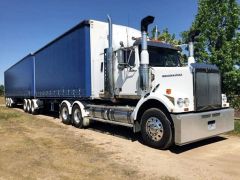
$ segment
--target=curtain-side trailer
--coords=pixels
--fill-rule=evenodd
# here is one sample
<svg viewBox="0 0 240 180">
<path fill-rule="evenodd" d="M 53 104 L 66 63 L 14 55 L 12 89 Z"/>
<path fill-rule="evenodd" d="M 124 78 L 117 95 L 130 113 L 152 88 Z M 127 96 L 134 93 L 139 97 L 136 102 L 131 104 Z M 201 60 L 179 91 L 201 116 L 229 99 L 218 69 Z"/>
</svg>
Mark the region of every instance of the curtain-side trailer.
<svg viewBox="0 0 240 180">
<path fill-rule="evenodd" d="M 193 56 L 193 41 L 189 43 L 190 54 L 188 66 L 182 67 L 179 60 L 179 47 L 147 38 L 148 25 L 153 22 L 154 17 L 148 16 L 141 21 L 141 31 L 129 27 L 112 24 L 110 16 L 107 23 L 93 20 L 84 21 L 79 24 L 34 53 L 28 56 L 5 72 L 6 100 L 6 105 L 10 107 L 16 103 L 22 102 L 25 111 L 34 114 L 44 108 L 54 111 L 58 110 L 63 123 L 70 124 L 80 128 L 88 125 L 92 121 L 97 121 L 130 127 L 135 132 L 141 132 L 144 141 L 147 145 L 163 149 L 167 148 L 174 143 L 181 145 L 207 138 L 230 131 L 234 128 L 233 117 L 233 109 L 229 108 L 226 97 L 221 91 L 220 72 L 216 66 L 196 63 Z M 23 66 L 24 62 L 29 65 Z"/>
<path fill-rule="evenodd" d="M 31 54 L 29 54 L 14 65 L 7 69 L 4 73 L 5 94 L 6 98 L 6 105 L 11 107 L 12 105 L 25 98 L 26 98 L 30 99 L 35 97 L 34 72 L 34 56 Z"/>
</svg>

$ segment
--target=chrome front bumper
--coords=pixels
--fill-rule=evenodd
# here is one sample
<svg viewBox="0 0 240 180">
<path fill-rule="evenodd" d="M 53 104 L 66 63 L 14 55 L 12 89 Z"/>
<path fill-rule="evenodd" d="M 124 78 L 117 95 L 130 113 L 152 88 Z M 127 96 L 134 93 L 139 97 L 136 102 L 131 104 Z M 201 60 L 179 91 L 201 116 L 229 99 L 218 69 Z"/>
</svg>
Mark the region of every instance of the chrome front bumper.
<svg viewBox="0 0 240 180">
<path fill-rule="evenodd" d="M 171 114 L 172 120 L 173 118 L 175 133 L 175 144 L 180 145 L 188 144 L 189 143 L 203 139 L 207 138 L 223 133 L 228 132 L 234 129 L 234 110 L 230 108 L 226 109 L 224 109 L 205 112 L 194 113 L 182 114 Z"/>
</svg>

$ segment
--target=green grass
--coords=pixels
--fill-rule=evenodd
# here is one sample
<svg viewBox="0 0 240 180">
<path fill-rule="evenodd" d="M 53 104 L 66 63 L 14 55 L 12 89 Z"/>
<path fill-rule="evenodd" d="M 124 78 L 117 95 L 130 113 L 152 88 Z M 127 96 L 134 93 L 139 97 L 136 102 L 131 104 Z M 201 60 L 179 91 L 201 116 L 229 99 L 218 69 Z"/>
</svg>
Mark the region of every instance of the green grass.
<svg viewBox="0 0 240 180">
<path fill-rule="evenodd" d="M 235 118 L 234 126 L 234 130 L 229 133 L 229 134 L 233 135 L 240 136 L 240 120 L 236 120 Z"/>
<path fill-rule="evenodd" d="M 234 133 L 238 134 L 239 136 L 240 134 L 240 120 L 235 120 L 235 128 Z"/>
</svg>

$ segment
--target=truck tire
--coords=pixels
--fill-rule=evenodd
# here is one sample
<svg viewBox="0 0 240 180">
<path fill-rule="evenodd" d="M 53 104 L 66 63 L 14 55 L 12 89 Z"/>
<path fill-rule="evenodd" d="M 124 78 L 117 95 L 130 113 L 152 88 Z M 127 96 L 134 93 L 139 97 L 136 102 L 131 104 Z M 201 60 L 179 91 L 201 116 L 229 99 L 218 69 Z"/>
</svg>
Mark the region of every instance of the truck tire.
<svg viewBox="0 0 240 180">
<path fill-rule="evenodd" d="M 172 131 L 171 124 L 166 115 L 160 110 L 156 108 L 152 108 L 145 111 L 141 119 L 141 132 L 144 143 L 152 147 L 162 149 L 167 149 L 172 143 Z"/>
<path fill-rule="evenodd" d="M 7 108 L 8 106 L 8 98 L 5 98 L 5 104 Z"/>
<path fill-rule="evenodd" d="M 24 99 L 23 104 L 23 108 L 24 112 L 27 112 L 27 101 L 28 100 Z"/>
<path fill-rule="evenodd" d="M 8 98 L 8 107 L 11 108 L 13 107 L 12 99 L 10 98 Z"/>
<path fill-rule="evenodd" d="M 31 102 L 31 113 L 34 115 L 38 114 L 38 109 L 36 109 L 34 105 L 34 101 L 32 99 Z"/>
<path fill-rule="evenodd" d="M 83 119 L 80 107 L 78 107 L 80 106 L 76 104 L 73 106 L 72 113 L 72 122 L 75 127 L 79 128 L 83 128 Z"/>
<path fill-rule="evenodd" d="M 71 120 L 69 110 L 67 105 L 65 102 L 61 104 L 60 111 L 60 119 L 61 119 L 63 123 L 68 125 L 71 124 Z"/>
<path fill-rule="evenodd" d="M 29 99 L 27 99 L 27 110 L 25 110 L 29 113 L 31 113 L 31 100 Z"/>
</svg>

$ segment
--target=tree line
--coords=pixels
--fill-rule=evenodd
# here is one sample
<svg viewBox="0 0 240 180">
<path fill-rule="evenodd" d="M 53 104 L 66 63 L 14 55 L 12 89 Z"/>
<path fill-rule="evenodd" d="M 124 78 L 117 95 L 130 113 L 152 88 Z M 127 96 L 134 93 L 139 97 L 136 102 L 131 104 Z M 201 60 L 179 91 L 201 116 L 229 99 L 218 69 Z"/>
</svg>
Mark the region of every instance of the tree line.
<svg viewBox="0 0 240 180">
<path fill-rule="evenodd" d="M 4 94 L 4 85 L 0 85 L 0 96 L 3 96 Z"/>
</svg>

